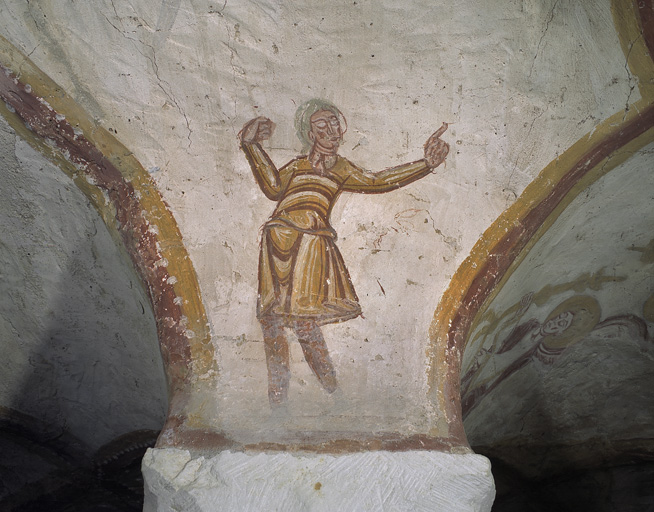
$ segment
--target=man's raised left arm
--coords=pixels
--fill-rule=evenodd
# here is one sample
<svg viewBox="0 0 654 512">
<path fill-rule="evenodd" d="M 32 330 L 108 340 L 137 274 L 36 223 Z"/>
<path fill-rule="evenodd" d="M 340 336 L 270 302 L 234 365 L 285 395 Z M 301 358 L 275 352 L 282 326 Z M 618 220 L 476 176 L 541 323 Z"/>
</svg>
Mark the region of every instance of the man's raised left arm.
<svg viewBox="0 0 654 512">
<path fill-rule="evenodd" d="M 381 193 L 391 191 L 407 185 L 424 177 L 430 173 L 444 161 L 449 151 L 449 145 L 439 138 L 449 126 L 444 123 L 427 141 L 424 147 L 424 159 L 387 169 L 377 173 L 371 173 L 353 165 L 352 171 L 342 186 L 344 191 L 363 193 Z"/>
</svg>

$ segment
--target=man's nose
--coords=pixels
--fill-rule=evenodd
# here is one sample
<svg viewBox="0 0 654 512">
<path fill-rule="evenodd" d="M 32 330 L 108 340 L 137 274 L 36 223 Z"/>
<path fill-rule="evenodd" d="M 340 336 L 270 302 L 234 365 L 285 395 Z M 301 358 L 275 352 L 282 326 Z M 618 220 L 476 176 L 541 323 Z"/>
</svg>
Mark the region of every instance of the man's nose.
<svg viewBox="0 0 654 512">
<path fill-rule="evenodd" d="M 339 130 L 339 126 L 335 125 L 332 125 L 330 122 L 327 127 L 327 131 L 330 136 L 333 135 L 337 135 Z"/>
</svg>

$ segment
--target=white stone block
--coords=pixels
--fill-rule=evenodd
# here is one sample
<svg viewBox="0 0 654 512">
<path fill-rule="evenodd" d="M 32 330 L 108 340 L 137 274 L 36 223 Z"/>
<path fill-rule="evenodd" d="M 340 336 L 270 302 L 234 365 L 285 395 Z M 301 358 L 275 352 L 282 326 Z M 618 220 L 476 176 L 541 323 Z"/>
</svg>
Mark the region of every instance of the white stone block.
<svg viewBox="0 0 654 512">
<path fill-rule="evenodd" d="M 334 455 L 319 454 L 261 453 L 255 454 L 225 451 L 212 456 L 195 456 L 185 449 L 149 449 L 143 460 L 142 468 L 145 480 L 145 512 L 264 511 L 304 512 L 425 511 L 464 512 L 490 511 L 495 495 L 495 489 L 488 459 L 477 454 L 454 454 L 424 451 L 396 452 L 380 451 Z"/>
</svg>

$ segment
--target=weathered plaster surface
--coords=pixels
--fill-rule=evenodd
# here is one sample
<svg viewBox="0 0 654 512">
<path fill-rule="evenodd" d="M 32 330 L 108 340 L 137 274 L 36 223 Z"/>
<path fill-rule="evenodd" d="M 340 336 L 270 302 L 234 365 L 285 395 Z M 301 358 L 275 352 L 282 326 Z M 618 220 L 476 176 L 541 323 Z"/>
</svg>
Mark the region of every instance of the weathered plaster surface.
<svg viewBox="0 0 654 512">
<path fill-rule="evenodd" d="M 285 453 L 252 455 L 226 451 L 214 456 L 195 456 L 183 449 L 155 449 L 147 452 L 143 462 L 143 471 L 146 481 L 146 512 L 182 510 L 194 512 L 220 510 L 258 511 L 262 510 L 279 511 L 301 510 L 314 512 L 339 510 L 350 511 L 424 511 L 445 510 L 453 512 L 481 512 L 490 510 L 495 493 L 488 460 L 475 454 L 459 455 L 432 452 L 391 453 L 382 451 L 338 456 L 308 454 L 294 455 Z"/>
<path fill-rule="evenodd" d="M 492 295 L 494 284 L 542 221 L 555 221 L 507 283 L 487 311 L 518 311 L 522 297 L 555 281 L 557 288 L 524 307 L 542 324 L 554 307 L 574 293 L 589 293 L 601 306 L 601 323 L 546 369 L 528 365 L 513 376 L 523 403 L 506 393 L 508 380 L 496 392 L 501 409 L 475 408 L 467 420 L 473 441 L 505 442 L 516 425 L 507 412 L 522 420 L 520 427 L 553 443 L 587 440 L 599 431 L 613 444 L 639 449 L 637 435 L 649 435 L 650 416 L 632 408 L 653 409 L 641 386 L 649 377 L 653 301 L 647 266 L 630 265 L 647 254 L 648 216 L 630 224 L 631 204 L 650 204 L 651 183 L 637 181 L 652 160 L 647 149 L 589 189 L 585 206 L 547 217 L 552 208 L 530 224 L 534 206 L 556 194 L 571 168 L 582 182 L 571 198 L 600 173 L 613 167 L 614 150 L 651 126 L 651 58 L 652 38 L 627 11 L 652 7 L 649 2 L 517 2 L 506 0 L 486 7 L 415 2 L 410 5 L 380 5 L 368 1 L 324 3 L 169 1 L 31 2 L 8 0 L 0 5 L 0 32 L 56 80 L 95 121 L 88 124 L 95 135 L 100 125 L 125 144 L 148 170 L 177 219 L 202 289 L 216 358 L 196 341 L 194 329 L 184 329 L 181 274 L 166 274 L 162 288 L 170 300 L 154 313 L 160 329 L 169 320 L 180 340 L 176 363 L 184 370 L 189 352 L 201 364 L 190 402 L 179 401 L 161 444 L 185 443 L 206 447 L 244 443 L 252 451 L 271 451 L 293 446 L 327 452 L 408 448 L 445 449 L 465 444 L 458 417 L 457 363 L 469 323 L 486 295 L 463 299 L 464 283 L 489 283 L 484 292 Z M 299 154 L 292 123 L 297 104 L 316 95 L 337 102 L 349 121 L 344 156 L 374 170 L 421 157 L 422 142 L 444 120 L 451 124 L 445 137 L 452 146 L 448 164 L 418 184 L 382 197 L 344 196 L 333 213 L 333 224 L 364 309 L 364 317 L 324 329 L 342 389 L 328 397 L 317 385 L 297 345 L 293 345 L 290 404 L 282 414 L 271 414 L 266 398 L 266 371 L 259 327 L 254 317 L 258 230 L 274 207 L 257 189 L 236 141 L 236 133 L 247 119 L 262 114 L 273 118 L 278 128 L 266 148 L 279 165 Z M 163 482 L 175 482 L 178 500 L 192 508 L 210 470 L 257 459 L 251 454 L 225 452 L 215 462 L 164 449 L 153 453 L 146 465 L 160 456 L 161 475 L 149 473 L 157 493 L 169 493 Z M 160 236 L 155 223 L 150 239 L 162 266 L 187 259 L 180 238 Z M 570 397 L 570 387 L 584 389 L 592 380 L 599 397 L 612 393 L 611 412 L 597 412 L 579 396 Z M 130 192 L 111 205 L 139 207 L 141 190 L 122 174 L 119 185 Z M 150 225 L 155 209 L 144 209 L 143 218 L 128 208 L 129 236 Z M 430 318 L 450 282 L 446 312 L 428 337 Z M 333 502 L 302 490 L 290 500 L 301 508 L 305 498 L 318 508 Z M 157 241 L 172 240 L 183 249 L 164 264 Z M 305 456 L 267 453 L 264 463 L 284 459 L 283 474 Z M 343 481 L 362 481 L 355 462 L 342 473 Z M 158 275 L 146 259 L 139 269 L 151 285 Z M 93 141 L 99 157 L 122 145 Z M 464 372 L 477 352 L 477 331 L 473 331 Z M 186 438 L 174 438 L 175 425 L 198 429 Z M 627 366 L 631 371 L 597 382 L 596 376 Z M 496 259 L 484 257 L 487 245 L 499 241 Z M 397 464 L 411 463 L 413 454 L 392 454 Z M 622 190 L 627 203 L 611 203 L 613 190 Z M 196 333 L 206 329 L 203 314 L 196 314 Z M 617 340 L 623 349 L 614 357 L 597 356 L 612 351 Z M 458 341 L 446 347 L 451 329 L 460 333 Z M 457 324 L 448 313 L 463 303 Z M 511 210 L 506 210 L 531 181 L 532 185 Z M 434 476 L 421 473 L 416 481 L 425 486 Z M 386 489 L 387 473 L 378 480 L 375 490 Z M 238 489 L 238 481 L 225 491 L 231 500 Z M 630 181 L 613 178 L 623 172 L 634 172 Z M 479 237 L 503 211 L 503 220 Z M 167 306 L 177 305 L 175 317 L 165 315 Z M 619 265 L 601 258 L 620 255 Z M 422 463 L 434 453 L 416 455 Z M 161 227 L 176 227 L 170 217 Z"/>
<path fill-rule="evenodd" d="M 146 294 L 125 253 L 118 248 L 100 216 L 72 180 L 15 134 L 4 120 L 0 118 L 0 169 L 3 184 L 0 190 L 0 215 L 3 227 L 0 246 L 0 271 L 2 286 L 0 301 L 0 337 L 3 343 L 3 356 L 0 362 L 0 406 L 9 421 L 13 411 L 30 416 L 39 424 L 46 425 L 50 436 L 64 435 L 82 440 L 85 450 L 93 451 L 119 435 L 138 429 L 160 430 L 166 413 L 166 386 L 152 312 Z"/>
<path fill-rule="evenodd" d="M 235 434 L 265 419 L 265 371 L 259 328 L 255 319 L 257 233 L 273 206 L 257 190 L 234 138 L 243 121 L 260 113 L 273 117 L 278 127 L 268 149 L 279 164 L 298 154 L 291 121 L 298 103 L 319 95 L 337 102 L 350 121 L 345 155 L 372 170 L 419 157 L 422 142 L 444 120 L 452 123 L 448 134 L 453 150 L 446 167 L 417 185 L 381 198 L 344 197 L 333 216 L 342 249 L 363 304 L 365 317 L 325 330 L 343 387 L 342 403 L 335 407 L 318 387 L 296 351 L 294 355 L 292 394 L 301 401 L 290 407 L 301 428 L 313 428 L 317 420 L 329 431 L 348 426 L 363 431 L 426 431 L 447 436 L 445 417 L 424 398 L 428 390 L 424 356 L 428 343 L 428 328 L 434 309 L 453 272 L 488 225 L 547 163 L 596 126 L 640 95 L 619 43 L 608 2 L 499 3 L 481 12 L 474 6 L 415 3 L 410 6 L 380 6 L 366 2 L 272 4 L 261 2 L 215 5 L 205 2 L 102 2 L 91 5 L 68 2 L 34 5 L 10 0 L 2 5 L 2 31 L 107 128 L 128 145 L 152 175 L 173 210 L 198 273 L 218 359 L 220 376 L 204 388 L 189 421 L 202 428 L 222 427 Z"/>
</svg>

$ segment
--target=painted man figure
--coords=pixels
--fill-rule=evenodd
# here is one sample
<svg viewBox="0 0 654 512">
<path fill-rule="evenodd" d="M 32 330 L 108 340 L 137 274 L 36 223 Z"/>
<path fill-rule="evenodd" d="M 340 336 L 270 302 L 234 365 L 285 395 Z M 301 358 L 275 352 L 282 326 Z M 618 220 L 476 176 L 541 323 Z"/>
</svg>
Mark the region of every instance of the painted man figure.
<svg viewBox="0 0 654 512">
<path fill-rule="evenodd" d="M 397 189 L 424 177 L 443 162 L 450 147 L 439 138 L 448 126 L 444 124 L 425 144 L 423 160 L 388 169 L 375 174 L 365 171 L 337 154 L 346 126 L 342 113 L 332 104 L 322 100 L 311 100 L 299 108 L 296 117 L 296 130 L 309 155 L 299 157 L 278 170 L 260 144 L 272 134 L 275 125 L 266 117 L 258 117 L 246 123 L 239 135 L 241 145 L 257 182 L 266 197 L 278 203 L 274 212 L 263 228 L 260 250 L 257 316 L 262 326 L 269 378 L 269 401 L 273 407 L 286 401 L 290 377 L 288 343 L 284 329 L 289 328 L 295 332 L 307 362 L 325 390 L 330 394 L 338 388 L 335 373 L 320 327 L 325 324 L 345 321 L 361 315 L 361 308 L 342 257 L 335 243 L 336 234 L 329 221 L 331 211 L 341 192 L 380 193 Z"/>
<path fill-rule="evenodd" d="M 597 324 L 600 318 L 600 306 L 594 298 L 582 295 L 575 295 L 557 306 L 542 324 L 534 318 L 515 326 L 499 345 L 496 334 L 494 343 L 487 348 L 481 348 L 474 363 L 461 379 L 462 408 L 464 417 L 481 402 L 482 398 L 491 392 L 507 379 L 531 363 L 538 363 L 537 368 L 541 371 L 550 366 L 571 346 L 585 338 Z"/>
</svg>

